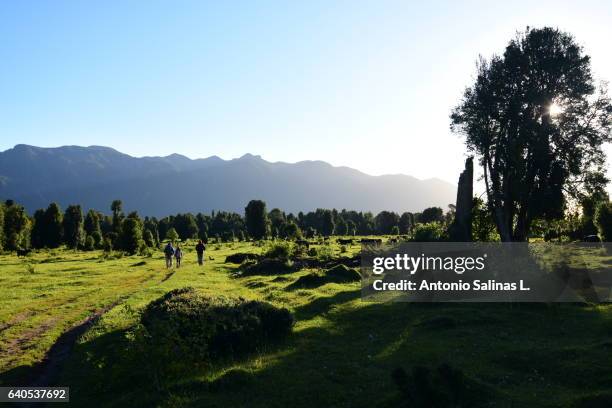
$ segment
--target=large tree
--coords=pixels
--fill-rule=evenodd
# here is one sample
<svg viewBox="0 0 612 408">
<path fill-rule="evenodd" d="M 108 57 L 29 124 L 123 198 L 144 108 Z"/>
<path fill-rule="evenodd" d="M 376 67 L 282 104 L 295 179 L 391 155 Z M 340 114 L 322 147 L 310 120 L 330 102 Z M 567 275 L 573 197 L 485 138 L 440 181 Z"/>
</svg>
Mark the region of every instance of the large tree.
<svg viewBox="0 0 612 408">
<path fill-rule="evenodd" d="M 100 220 L 98 212 L 92 209 L 87 212 L 85 219 L 84 226 L 85 231 L 88 236 L 92 236 L 97 233 L 97 234 L 101 234 Z"/>
<path fill-rule="evenodd" d="M 322 210 L 321 227 L 320 233 L 324 236 L 330 236 L 334 234 L 335 230 L 335 223 L 333 214 L 331 210 Z"/>
<path fill-rule="evenodd" d="M 174 219 L 173 225 L 179 236 L 181 240 L 191 239 L 197 237 L 199 231 L 195 217 L 190 213 L 184 214 L 177 214 Z"/>
<path fill-rule="evenodd" d="M 404 212 L 401 216 L 398 224 L 399 228 L 401 234 L 408 234 L 411 230 L 414 225 L 414 217 L 412 213 L 408 212 Z"/>
<path fill-rule="evenodd" d="M 570 35 L 552 28 L 526 29 L 508 44 L 503 56 L 494 56 L 489 60 L 480 59 L 475 83 L 466 90 L 462 101 L 451 114 L 452 130 L 465 135 L 467 149 L 477 156 L 482 166 L 489 208 L 493 215 L 502 241 L 522 241 L 527 239 L 532 221 L 539 219 L 553 219 L 562 217 L 568 198 L 577 198 L 601 189 L 607 181 L 605 177 L 605 156 L 601 146 L 610 139 L 612 108 L 604 86 L 597 90 L 590 69 L 590 59 Z"/>
<path fill-rule="evenodd" d="M 423 224 L 433 222 L 444 222 L 444 212 L 442 208 L 438 207 L 430 207 L 423 210 L 420 214 L 418 218 L 418 222 Z"/>
<path fill-rule="evenodd" d="M 5 249 L 14 250 L 29 247 L 30 240 L 31 224 L 30 220 L 23 206 L 17 204 L 11 200 L 7 200 L 4 205 L 4 235 L 4 241 Z"/>
<path fill-rule="evenodd" d="M 134 212 L 124 219 L 121 226 L 121 233 L 119 239 L 119 241 L 123 250 L 131 254 L 137 253 L 140 248 L 145 245 L 143 238 L 143 227 L 142 222 L 136 213 Z"/>
<path fill-rule="evenodd" d="M 248 233 L 253 239 L 258 240 L 262 239 L 269 235 L 270 229 L 270 224 L 266 208 L 266 202 L 259 200 L 251 200 L 245 208 L 245 220 Z"/>
<path fill-rule="evenodd" d="M 0 202 L 0 250 L 1 252 L 4 248 L 5 243 L 4 228 L 4 204 Z"/>
<path fill-rule="evenodd" d="M 397 213 L 388 211 L 381 211 L 376 217 L 375 219 L 377 231 L 381 234 L 391 234 L 394 226 L 398 226 L 400 221 L 400 217 Z"/>
<path fill-rule="evenodd" d="M 124 218 L 122 202 L 121 200 L 113 200 L 111 204 L 111 210 L 113 215 L 112 222 L 113 227 L 113 231 L 117 233 L 121 233 L 122 227 L 122 222 Z"/>
<path fill-rule="evenodd" d="M 45 212 L 44 209 L 37 209 L 33 215 L 33 224 L 31 234 L 31 246 L 34 248 L 44 248 L 44 216 Z"/>
<path fill-rule="evenodd" d="M 63 219 L 64 240 L 67 246 L 75 249 L 83 245 L 85 240 L 84 221 L 83 213 L 80 205 L 69 205 L 66 210 Z"/>
<path fill-rule="evenodd" d="M 44 225 L 43 230 L 43 246 L 49 248 L 57 248 L 62 244 L 63 236 L 63 217 L 60 206 L 54 202 L 49 205 L 45 211 L 43 221 Z"/>
</svg>

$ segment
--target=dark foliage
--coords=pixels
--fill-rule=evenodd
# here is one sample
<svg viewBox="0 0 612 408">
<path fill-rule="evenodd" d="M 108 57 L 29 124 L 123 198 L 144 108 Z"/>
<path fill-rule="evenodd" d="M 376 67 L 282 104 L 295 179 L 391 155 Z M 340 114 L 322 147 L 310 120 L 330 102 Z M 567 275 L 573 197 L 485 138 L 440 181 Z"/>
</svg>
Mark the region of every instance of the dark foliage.
<svg viewBox="0 0 612 408">
<path fill-rule="evenodd" d="M 239 357 L 281 340 L 290 333 L 294 322 L 292 314 L 286 309 L 277 308 L 267 303 L 256 301 L 250 301 L 240 298 L 212 297 L 198 293 L 194 288 L 184 288 L 171 291 L 150 303 L 144 310 L 140 321 L 145 331 L 141 340 L 145 342 L 145 347 L 149 359 L 155 362 L 158 367 L 163 367 L 165 363 L 171 366 L 177 362 L 198 365 L 207 365 L 217 359 Z"/>
<path fill-rule="evenodd" d="M 523 241 L 528 238 L 534 219 L 556 220 L 563 216 L 568 197 L 578 199 L 603 188 L 607 181 L 605 174 L 605 157 L 602 147 L 610 138 L 612 123 L 612 106 L 604 88 L 597 92 L 591 72 L 590 59 L 571 35 L 549 27 L 538 29 L 527 29 L 508 44 L 503 55 L 480 61 L 475 84 L 467 89 L 461 102 L 451 114 L 453 130 L 466 135 L 466 148 L 477 156 L 483 169 L 488 204 L 492 211 L 498 232 L 502 241 Z M 561 111 L 553 112 L 553 106 L 561 106 Z"/>
<path fill-rule="evenodd" d="M 248 262 L 242 265 L 239 275 L 241 276 L 264 275 L 274 275 L 294 272 L 295 268 L 285 259 L 263 258 L 257 262 Z"/>
<path fill-rule="evenodd" d="M 246 261 L 253 261 L 258 259 L 258 255 L 251 253 L 233 253 L 235 254 L 228 255 L 225 260 L 225 263 L 229 263 L 240 264 L 244 263 Z"/>
<path fill-rule="evenodd" d="M 262 239 L 269 235 L 270 231 L 270 223 L 269 221 L 265 202 L 258 200 L 251 200 L 245 208 L 245 222 L 249 235 L 255 239 L 258 240 Z"/>
</svg>

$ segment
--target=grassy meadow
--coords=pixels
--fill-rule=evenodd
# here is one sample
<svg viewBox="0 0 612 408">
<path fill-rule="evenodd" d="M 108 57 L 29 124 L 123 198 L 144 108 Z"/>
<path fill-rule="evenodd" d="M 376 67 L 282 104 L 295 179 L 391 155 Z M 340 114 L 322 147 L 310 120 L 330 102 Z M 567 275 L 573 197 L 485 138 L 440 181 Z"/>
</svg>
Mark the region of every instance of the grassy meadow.
<svg viewBox="0 0 612 408">
<path fill-rule="evenodd" d="M 254 243 L 209 244 L 204 267 L 196 265 L 193 243 L 187 245 L 183 267 L 166 270 L 161 250 L 150 256 L 105 256 L 101 251 L 81 252 L 62 250 L 35 252 L 24 258 L 6 254 L 0 256 L 0 386 L 26 384 L 40 374 L 40 362 L 63 334 L 93 315 L 101 316 L 75 337 L 76 342 L 51 374 L 56 385 L 70 386 L 71 406 L 190 407 L 386 407 L 409 406 L 391 377 L 396 368 L 428 367 L 432 370 L 444 362 L 462 371 L 466 379 L 477 388 L 483 407 L 612 407 L 612 305 L 537 304 L 463 304 L 367 303 L 360 300 L 360 283 L 329 283 L 300 288 L 293 285 L 297 279 L 314 271 L 307 268 L 292 273 L 236 277 L 237 264 L 224 263 L 226 256 L 239 252 L 262 252 Z M 288 340 L 239 359 L 221 361 L 206 369 L 185 366 L 181 374 L 165 381 L 161 390 L 153 385 L 141 361 L 134 357 L 133 332 L 143 307 L 170 290 L 190 286 L 204 293 L 265 301 L 290 310 L 297 321 Z M 333 242 L 334 257 L 357 254 L 361 247 L 356 244 L 343 248 Z"/>
</svg>

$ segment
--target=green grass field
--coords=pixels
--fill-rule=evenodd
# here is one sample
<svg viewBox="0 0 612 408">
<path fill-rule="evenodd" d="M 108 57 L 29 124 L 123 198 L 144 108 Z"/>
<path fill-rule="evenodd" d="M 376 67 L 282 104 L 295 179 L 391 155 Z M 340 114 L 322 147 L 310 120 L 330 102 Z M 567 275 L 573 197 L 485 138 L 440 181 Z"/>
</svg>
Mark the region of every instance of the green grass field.
<svg viewBox="0 0 612 408">
<path fill-rule="evenodd" d="M 61 335 L 96 312 L 102 317 L 81 336 L 56 372 L 56 384 L 70 386 L 71 406 L 190 407 L 395 407 L 403 403 L 390 374 L 397 367 L 427 366 L 433 369 L 442 362 L 462 370 L 467 378 L 478 385 L 489 407 L 612 407 L 612 305 L 462 304 L 370 303 L 360 301 L 360 283 L 329 284 L 309 289 L 293 289 L 290 285 L 310 270 L 275 276 L 232 277 L 236 265 L 223 263 L 226 256 L 236 252 L 257 252 L 262 250 L 250 243 L 209 245 L 205 267 L 197 266 L 192 248 L 188 246 L 183 268 L 167 271 L 160 251 L 151 257 L 131 256 L 105 259 L 101 252 L 42 251 L 25 258 L 0 255 L 0 385 L 16 385 L 36 376 L 40 361 Z M 237 361 L 225 361 L 205 370 L 186 367 L 182 374 L 168 381 L 163 392 L 153 387 L 142 367 L 132 356 L 130 331 L 139 320 L 139 312 L 147 303 L 170 290 L 190 285 L 208 294 L 232 296 L 261 300 L 290 309 L 297 320 L 293 333 L 286 342 Z M 348 255 L 360 251 L 356 244 L 347 248 Z M 341 247 L 335 246 L 337 256 Z"/>
</svg>

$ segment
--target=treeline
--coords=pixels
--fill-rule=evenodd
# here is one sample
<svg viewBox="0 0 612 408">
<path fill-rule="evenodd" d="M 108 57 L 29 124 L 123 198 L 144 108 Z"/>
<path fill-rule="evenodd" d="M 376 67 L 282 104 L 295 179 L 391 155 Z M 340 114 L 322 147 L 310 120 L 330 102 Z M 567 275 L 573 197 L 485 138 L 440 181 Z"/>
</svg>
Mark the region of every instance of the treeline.
<svg viewBox="0 0 612 408">
<path fill-rule="evenodd" d="M 110 208 L 111 213 L 107 214 L 91 209 L 85 213 L 80 205 L 70 205 L 63 211 L 57 203 L 52 203 L 45 209 L 38 209 L 31 218 L 22 206 L 10 200 L 0 204 L 0 250 L 14 250 L 34 248 L 57 248 L 65 244 L 68 248 L 86 250 L 103 249 L 107 251 L 115 249 L 133 253 L 156 247 L 164 240 L 200 239 L 204 241 L 227 242 L 273 238 L 288 239 L 359 235 L 408 235 L 414 241 L 433 241 L 448 240 L 448 230 L 454 219 L 454 206 L 450 205 L 446 213 L 441 207 L 430 207 L 419 213 L 383 211 L 377 214 L 347 210 L 321 209 L 305 213 L 286 213 L 277 208 L 268 211 L 265 201 L 251 200 L 246 207 L 244 214 L 222 211 L 214 211 L 210 214 L 196 213 L 182 213 L 161 218 L 149 217 L 141 218 L 136 211 L 125 215 L 121 200 L 112 201 Z M 604 241 L 612 241 L 612 204 L 606 195 L 596 199 L 583 201 L 580 213 L 568 213 L 563 219 L 551 221 L 536 220 L 532 228 L 535 236 L 550 240 L 580 240 L 586 235 L 597 234 Z M 498 241 L 499 237 L 487 206 L 481 199 L 475 198 L 472 211 L 472 240 L 477 241 Z"/>
<path fill-rule="evenodd" d="M 158 219 L 154 217 L 141 217 L 136 211 L 125 215 L 121 200 L 111 202 L 110 214 L 91 209 L 85 213 L 80 205 L 70 205 L 64 210 L 56 203 L 52 203 L 45 209 L 37 209 L 31 218 L 22 206 L 8 199 L 0 208 L 0 249 L 12 250 L 32 248 L 57 248 L 64 245 L 69 248 L 86 250 L 101 249 L 109 250 L 117 249 L 135 253 L 148 247 L 157 247 L 162 240 L 201 239 L 206 242 L 213 238 L 216 242 L 229 242 L 237 240 L 276 238 L 289 239 L 312 238 L 317 236 L 354 235 L 409 234 L 418 223 L 443 223 L 448 215 L 440 207 L 431 207 L 420 213 L 408 213 L 399 214 L 389 211 L 382 211 L 376 215 L 370 212 L 329 209 L 320 209 L 310 212 L 288 213 L 276 208 L 268 211 L 265 202 L 256 199 L 248 203 L 244 214 L 222 211 L 214 211 L 209 214 L 182 213 Z"/>
</svg>

